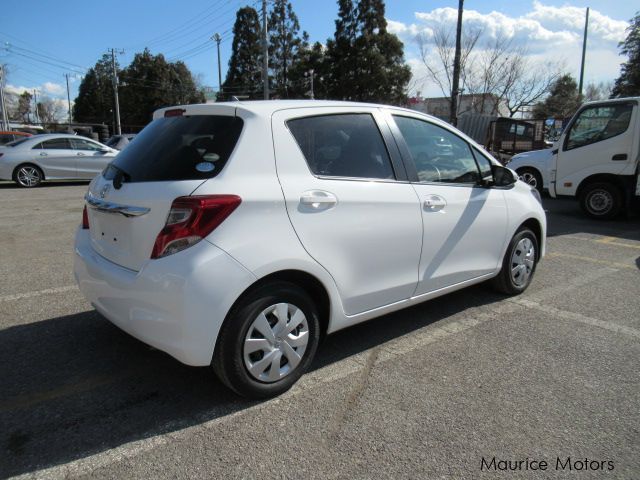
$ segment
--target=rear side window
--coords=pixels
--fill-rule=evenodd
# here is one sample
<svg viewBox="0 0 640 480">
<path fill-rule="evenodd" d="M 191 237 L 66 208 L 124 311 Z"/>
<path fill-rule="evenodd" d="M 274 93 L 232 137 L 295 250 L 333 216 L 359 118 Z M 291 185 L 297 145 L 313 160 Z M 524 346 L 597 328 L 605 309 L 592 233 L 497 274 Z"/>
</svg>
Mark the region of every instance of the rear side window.
<svg viewBox="0 0 640 480">
<path fill-rule="evenodd" d="M 390 158 L 380 132 L 371 114 L 336 114 L 288 120 L 287 124 L 302 152 L 312 173 L 321 176 L 384 179 L 395 179 Z"/>
<path fill-rule="evenodd" d="M 82 139 L 77 139 L 73 138 L 75 139 L 71 139 L 71 143 L 74 149 L 76 150 L 99 151 L 102 149 L 102 146 L 90 141 Z"/>
<path fill-rule="evenodd" d="M 243 122 L 240 118 L 228 116 L 212 116 L 197 115 L 159 118 L 150 123 L 127 148 L 118 154 L 104 172 L 104 177 L 108 180 L 113 180 L 120 170 L 127 182 L 138 182 L 205 179 L 215 177 L 223 168 L 234 149 L 242 130 Z"/>
<path fill-rule="evenodd" d="M 35 149 L 72 149 L 68 138 L 55 138 L 57 139 L 52 139 L 44 141 L 38 144 L 33 147 Z"/>
</svg>

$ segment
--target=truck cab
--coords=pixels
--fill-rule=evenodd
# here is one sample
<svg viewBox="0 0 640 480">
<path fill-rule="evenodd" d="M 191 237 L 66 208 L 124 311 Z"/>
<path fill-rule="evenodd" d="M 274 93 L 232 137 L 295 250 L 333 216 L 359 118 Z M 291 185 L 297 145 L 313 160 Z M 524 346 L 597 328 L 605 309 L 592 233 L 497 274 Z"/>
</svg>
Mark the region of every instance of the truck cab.
<svg viewBox="0 0 640 480">
<path fill-rule="evenodd" d="M 553 146 L 551 160 L 549 164 L 549 192 L 552 197 L 568 196 L 578 198 L 581 207 L 588 216 L 599 219 L 611 219 L 623 212 L 627 213 L 640 206 L 640 187 L 638 183 L 640 151 L 640 115 L 638 111 L 640 97 L 633 97 L 586 103 L 573 116 L 557 143 Z"/>
</svg>

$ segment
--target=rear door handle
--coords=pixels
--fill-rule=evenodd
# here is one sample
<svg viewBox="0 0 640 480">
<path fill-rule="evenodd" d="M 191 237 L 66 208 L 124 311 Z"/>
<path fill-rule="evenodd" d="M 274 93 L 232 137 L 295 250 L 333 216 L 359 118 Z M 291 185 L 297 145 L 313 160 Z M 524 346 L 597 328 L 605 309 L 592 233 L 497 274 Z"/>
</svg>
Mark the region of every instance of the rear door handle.
<svg viewBox="0 0 640 480">
<path fill-rule="evenodd" d="M 615 161 L 626 161 L 627 159 L 628 158 L 626 153 L 622 153 L 624 154 L 617 154 L 613 155 L 612 160 Z"/>
<path fill-rule="evenodd" d="M 430 211 L 435 211 L 443 209 L 447 205 L 446 200 L 438 195 L 428 195 L 423 202 L 424 208 Z"/>
<path fill-rule="evenodd" d="M 80 152 L 76 154 L 78 155 L 76 156 L 85 156 L 85 154 Z"/>
<path fill-rule="evenodd" d="M 300 204 L 306 207 L 309 207 L 313 209 L 326 209 L 335 206 L 337 203 L 337 197 L 329 192 L 318 190 L 310 190 L 302 193 L 300 199 Z"/>
<path fill-rule="evenodd" d="M 42 152 L 41 151 L 40 156 L 48 156 L 48 154 L 44 152 Z"/>
</svg>

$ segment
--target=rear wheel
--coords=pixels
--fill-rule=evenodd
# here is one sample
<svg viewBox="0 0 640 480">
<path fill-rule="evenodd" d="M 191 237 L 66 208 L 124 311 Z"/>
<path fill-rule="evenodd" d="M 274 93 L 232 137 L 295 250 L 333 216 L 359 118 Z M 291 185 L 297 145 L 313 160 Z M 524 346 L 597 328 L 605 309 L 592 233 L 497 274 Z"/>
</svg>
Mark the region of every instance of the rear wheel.
<svg viewBox="0 0 640 480">
<path fill-rule="evenodd" d="M 520 179 L 531 186 L 536 188 L 542 194 L 543 186 L 543 182 L 540 173 L 536 170 L 532 168 L 525 167 L 517 170 L 518 175 Z"/>
<path fill-rule="evenodd" d="M 264 398 L 278 395 L 289 389 L 309 367 L 315 354 L 320 336 L 319 315 L 316 307 L 305 291 L 288 282 L 274 282 L 260 287 L 247 295 L 235 306 L 221 328 L 213 360 L 213 368 L 220 379 L 230 388 L 242 396 L 253 398 Z"/>
<path fill-rule="evenodd" d="M 536 268 L 538 256 L 538 240 L 534 233 L 528 228 L 521 228 L 514 236 L 511 241 L 503 259 L 501 271 L 492 281 L 494 288 L 503 293 L 510 295 L 516 295 L 524 292 L 531 282 Z"/>
<path fill-rule="evenodd" d="M 580 204 L 583 211 L 590 217 L 596 219 L 611 219 L 618 216 L 622 207 L 622 195 L 618 187 L 608 182 L 594 183 L 586 186 L 582 191 L 580 197 Z"/>
<path fill-rule="evenodd" d="M 20 186 L 26 188 L 30 188 L 34 187 L 39 186 L 44 178 L 44 176 L 40 168 L 34 165 L 28 164 L 18 166 L 14 173 L 14 181 Z"/>
</svg>

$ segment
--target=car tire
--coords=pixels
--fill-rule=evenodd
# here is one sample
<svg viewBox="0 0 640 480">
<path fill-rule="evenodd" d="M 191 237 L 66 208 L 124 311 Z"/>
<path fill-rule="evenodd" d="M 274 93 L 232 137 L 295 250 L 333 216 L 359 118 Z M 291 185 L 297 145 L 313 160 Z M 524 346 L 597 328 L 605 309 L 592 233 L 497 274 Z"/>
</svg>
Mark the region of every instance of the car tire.
<svg viewBox="0 0 640 480">
<path fill-rule="evenodd" d="M 539 256 L 538 247 L 539 243 L 535 234 L 529 228 L 523 228 L 518 230 L 511 240 L 504 256 L 501 269 L 498 275 L 492 279 L 492 284 L 495 289 L 500 292 L 509 295 L 517 295 L 525 291 L 530 284 L 533 278 Z"/>
<path fill-rule="evenodd" d="M 216 374 L 224 384 L 241 396 L 258 399 L 276 396 L 288 390 L 310 366 L 318 346 L 320 334 L 319 310 L 306 292 L 292 283 L 279 281 L 263 285 L 243 296 L 231 310 L 220 330 L 213 357 L 212 366 Z"/>
<path fill-rule="evenodd" d="M 615 218 L 619 215 L 622 208 L 622 193 L 618 187 L 608 182 L 600 182 L 586 185 L 580 195 L 580 206 L 587 216 L 594 219 L 607 220 Z"/>
<path fill-rule="evenodd" d="M 536 169 L 532 168 L 524 167 L 525 168 L 518 169 L 517 172 L 518 175 L 521 180 L 535 188 L 542 194 L 543 188 L 543 183 L 541 175 Z"/>
<path fill-rule="evenodd" d="M 14 170 L 13 179 L 20 187 L 27 188 L 33 188 L 39 186 L 44 179 L 43 171 L 35 165 L 31 164 L 24 164 L 19 166 Z"/>
</svg>

